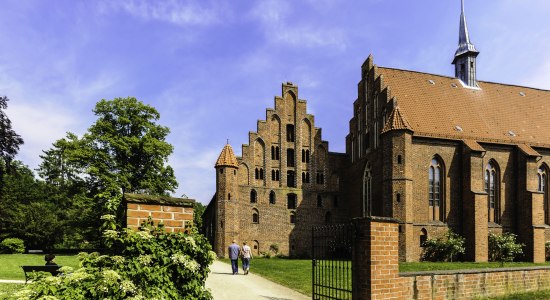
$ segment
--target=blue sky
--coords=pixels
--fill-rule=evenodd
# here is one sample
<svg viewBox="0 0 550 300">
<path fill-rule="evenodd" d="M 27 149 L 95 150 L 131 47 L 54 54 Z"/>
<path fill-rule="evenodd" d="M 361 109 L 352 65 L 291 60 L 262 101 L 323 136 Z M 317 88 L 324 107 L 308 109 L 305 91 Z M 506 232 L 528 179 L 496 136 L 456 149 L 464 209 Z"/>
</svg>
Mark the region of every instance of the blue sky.
<svg viewBox="0 0 550 300">
<path fill-rule="evenodd" d="M 360 65 L 372 53 L 377 65 L 453 76 L 451 61 L 457 46 L 460 0 L 282 0 L 248 1 L 241 0 L 157 1 L 134 0 L 122 1 L 40 1 L 0 0 L 0 94 L 11 98 L 7 112 L 15 129 L 26 141 L 17 158 L 35 169 L 40 162 L 39 154 L 68 131 L 82 135 L 95 119 L 91 110 L 99 99 L 133 96 L 157 109 L 161 115 L 160 123 L 172 129 L 167 141 L 176 147 L 169 163 L 174 167 L 179 184 L 175 197 L 184 194 L 206 204 L 215 192 L 214 162 L 228 139 L 239 156 L 242 144 L 248 142 L 248 131 L 256 131 L 256 120 L 265 118 L 265 109 L 273 106 L 273 97 L 280 94 L 282 82 L 291 81 L 299 86 L 299 97 L 308 101 L 308 112 L 315 114 L 316 126 L 323 128 L 323 139 L 330 141 L 330 151 L 343 152 L 345 138 L 360 75 Z M 483 80 L 550 89 L 550 0 L 466 0 L 466 13 L 471 39 L 481 53 L 478 58 L 478 79 Z"/>
</svg>

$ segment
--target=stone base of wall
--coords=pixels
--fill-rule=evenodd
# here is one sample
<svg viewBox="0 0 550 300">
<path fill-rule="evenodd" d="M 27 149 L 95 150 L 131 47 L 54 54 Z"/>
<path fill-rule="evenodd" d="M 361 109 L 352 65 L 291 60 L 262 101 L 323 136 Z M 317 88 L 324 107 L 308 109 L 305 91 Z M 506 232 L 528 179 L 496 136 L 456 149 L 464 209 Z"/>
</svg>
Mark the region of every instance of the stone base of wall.
<svg viewBox="0 0 550 300">
<path fill-rule="evenodd" d="M 405 299 L 474 299 L 478 297 L 490 297 L 508 294 L 550 289 L 550 267 L 530 267 L 528 268 L 511 268 L 475 270 L 465 270 L 430 272 L 406 273 L 400 273 L 401 280 L 404 280 L 405 293 Z"/>
</svg>

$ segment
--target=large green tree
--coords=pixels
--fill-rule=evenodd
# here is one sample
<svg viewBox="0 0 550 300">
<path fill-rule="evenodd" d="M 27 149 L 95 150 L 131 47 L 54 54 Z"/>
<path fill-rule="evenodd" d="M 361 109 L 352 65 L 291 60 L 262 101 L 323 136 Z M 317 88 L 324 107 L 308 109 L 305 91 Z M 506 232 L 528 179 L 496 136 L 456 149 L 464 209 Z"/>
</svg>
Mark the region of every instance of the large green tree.
<svg viewBox="0 0 550 300">
<path fill-rule="evenodd" d="M 102 100 L 97 103 L 94 112 L 99 119 L 91 126 L 83 138 L 86 149 L 82 154 L 85 160 L 88 175 L 97 187 L 104 188 L 114 184 L 125 192 L 141 192 L 151 194 L 164 194 L 177 188 L 177 182 L 175 178 L 173 169 L 167 165 L 168 158 L 174 148 L 164 140 L 169 133 L 169 128 L 156 124 L 160 117 L 156 109 L 139 101 L 131 96 L 127 98 L 116 98 L 110 101 Z"/>
<path fill-rule="evenodd" d="M 10 171 L 11 162 L 15 157 L 19 150 L 19 148 L 24 142 L 22 138 L 12 129 L 12 124 L 5 111 L 7 108 L 7 104 L 9 100 L 6 96 L 1 96 L 0 99 L 0 194 L 2 193 L 2 189 L 4 185 L 4 174 Z"/>
</svg>

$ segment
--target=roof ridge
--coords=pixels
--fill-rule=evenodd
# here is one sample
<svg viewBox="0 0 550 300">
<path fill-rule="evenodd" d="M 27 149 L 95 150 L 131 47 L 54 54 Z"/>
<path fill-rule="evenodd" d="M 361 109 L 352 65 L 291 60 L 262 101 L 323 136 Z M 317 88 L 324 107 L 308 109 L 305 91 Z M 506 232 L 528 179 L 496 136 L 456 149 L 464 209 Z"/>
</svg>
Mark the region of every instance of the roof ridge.
<svg viewBox="0 0 550 300">
<path fill-rule="evenodd" d="M 420 74 L 429 75 L 446 78 L 451 79 L 459 80 L 459 79 L 453 76 L 444 75 L 426 72 L 414 70 L 410 70 L 391 67 L 388 67 L 378 66 L 379 69 L 386 69 L 400 71 Z M 503 83 L 491 81 L 477 80 L 478 83 L 485 83 L 513 87 L 524 88 L 541 91 L 550 92 L 550 89 L 546 89 L 534 87 L 525 86 L 525 85 L 512 84 L 508 83 Z"/>
</svg>

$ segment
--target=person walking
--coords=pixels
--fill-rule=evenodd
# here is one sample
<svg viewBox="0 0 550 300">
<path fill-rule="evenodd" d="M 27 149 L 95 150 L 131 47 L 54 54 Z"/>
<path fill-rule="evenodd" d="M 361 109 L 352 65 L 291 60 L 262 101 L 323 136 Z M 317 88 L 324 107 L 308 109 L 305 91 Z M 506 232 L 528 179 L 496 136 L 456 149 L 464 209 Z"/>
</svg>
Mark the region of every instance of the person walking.
<svg viewBox="0 0 550 300">
<path fill-rule="evenodd" d="M 231 261 L 233 275 L 237 275 L 238 273 L 238 262 L 240 251 L 240 247 L 236 242 L 236 240 L 233 240 L 232 244 L 228 247 L 229 257 Z"/>
<path fill-rule="evenodd" d="M 247 244 L 246 242 L 243 242 L 243 246 L 241 251 L 242 261 L 242 268 L 243 266 L 244 275 L 247 275 L 249 271 L 250 260 L 252 259 L 252 254 L 251 249 Z"/>
</svg>

